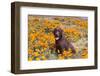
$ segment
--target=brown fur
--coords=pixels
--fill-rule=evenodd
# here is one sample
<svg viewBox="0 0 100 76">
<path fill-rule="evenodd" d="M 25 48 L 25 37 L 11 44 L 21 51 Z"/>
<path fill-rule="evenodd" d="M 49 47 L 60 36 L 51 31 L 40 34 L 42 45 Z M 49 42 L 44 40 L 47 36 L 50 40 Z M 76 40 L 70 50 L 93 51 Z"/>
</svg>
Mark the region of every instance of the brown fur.
<svg viewBox="0 0 100 76">
<path fill-rule="evenodd" d="M 75 53 L 75 49 L 71 42 L 67 41 L 64 36 L 63 31 L 61 28 L 56 28 L 54 29 L 55 43 L 56 51 L 58 54 L 62 54 L 62 53 L 65 48 L 66 52 L 69 48 L 72 50 L 72 53 Z M 59 49 L 59 53 L 58 51 Z"/>
</svg>

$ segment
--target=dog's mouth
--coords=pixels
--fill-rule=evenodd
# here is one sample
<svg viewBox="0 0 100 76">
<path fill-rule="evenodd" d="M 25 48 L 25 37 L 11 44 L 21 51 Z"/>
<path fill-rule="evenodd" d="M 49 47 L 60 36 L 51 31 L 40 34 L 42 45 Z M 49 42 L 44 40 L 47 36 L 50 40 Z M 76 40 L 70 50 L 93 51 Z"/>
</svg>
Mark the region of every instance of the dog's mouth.
<svg viewBox="0 0 100 76">
<path fill-rule="evenodd" d="M 57 40 L 59 40 L 59 37 L 54 38 Z"/>
</svg>

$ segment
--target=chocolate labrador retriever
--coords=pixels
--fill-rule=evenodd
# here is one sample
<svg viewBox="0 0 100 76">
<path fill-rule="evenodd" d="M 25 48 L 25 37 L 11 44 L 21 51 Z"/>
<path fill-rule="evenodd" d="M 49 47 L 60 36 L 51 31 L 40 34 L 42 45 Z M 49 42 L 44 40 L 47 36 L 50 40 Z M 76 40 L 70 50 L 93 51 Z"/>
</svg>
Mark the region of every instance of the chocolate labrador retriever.
<svg viewBox="0 0 100 76">
<path fill-rule="evenodd" d="M 64 36 L 63 31 L 61 28 L 55 28 L 53 34 L 54 32 L 55 40 L 55 46 L 57 54 L 62 54 L 62 53 L 65 48 L 66 52 L 69 48 L 72 50 L 72 53 L 75 53 L 75 49 L 73 45 L 72 46 L 71 42 L 67 41 Z M 59 53 L 58 51 L 59 49 Z"/>
</svg>

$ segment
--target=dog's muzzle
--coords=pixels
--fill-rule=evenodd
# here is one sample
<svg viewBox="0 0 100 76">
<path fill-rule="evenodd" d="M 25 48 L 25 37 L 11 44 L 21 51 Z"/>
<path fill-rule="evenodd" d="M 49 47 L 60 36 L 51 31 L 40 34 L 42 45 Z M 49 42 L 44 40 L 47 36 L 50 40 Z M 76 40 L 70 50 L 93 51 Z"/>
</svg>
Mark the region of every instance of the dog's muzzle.
<svg viewBox="0 0 100 76">
<path fill-rule="evenodd" d="M 59 37 L 54 38 L 57 40 L 59 40 Z"/>
</svg>

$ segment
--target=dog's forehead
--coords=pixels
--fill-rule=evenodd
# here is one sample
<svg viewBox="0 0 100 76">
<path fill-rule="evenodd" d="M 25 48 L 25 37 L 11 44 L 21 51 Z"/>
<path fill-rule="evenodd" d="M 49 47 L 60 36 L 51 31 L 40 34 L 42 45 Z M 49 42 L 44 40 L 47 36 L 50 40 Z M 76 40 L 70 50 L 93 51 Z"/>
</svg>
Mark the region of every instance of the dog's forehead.
<svg viewBox="0 0 100 76">
<path fill-rule="evenodd" d="M 54 30 L 54 34 L 58 34 L 55 32 L 62 33 L 62 30 L 59 28 L 55 28 Z"/>
<path fill-rule="evenodd" d="M 61 31 L 59 30 L 58 30 L 53 31 L 57 34 Z"/>
</svg>

